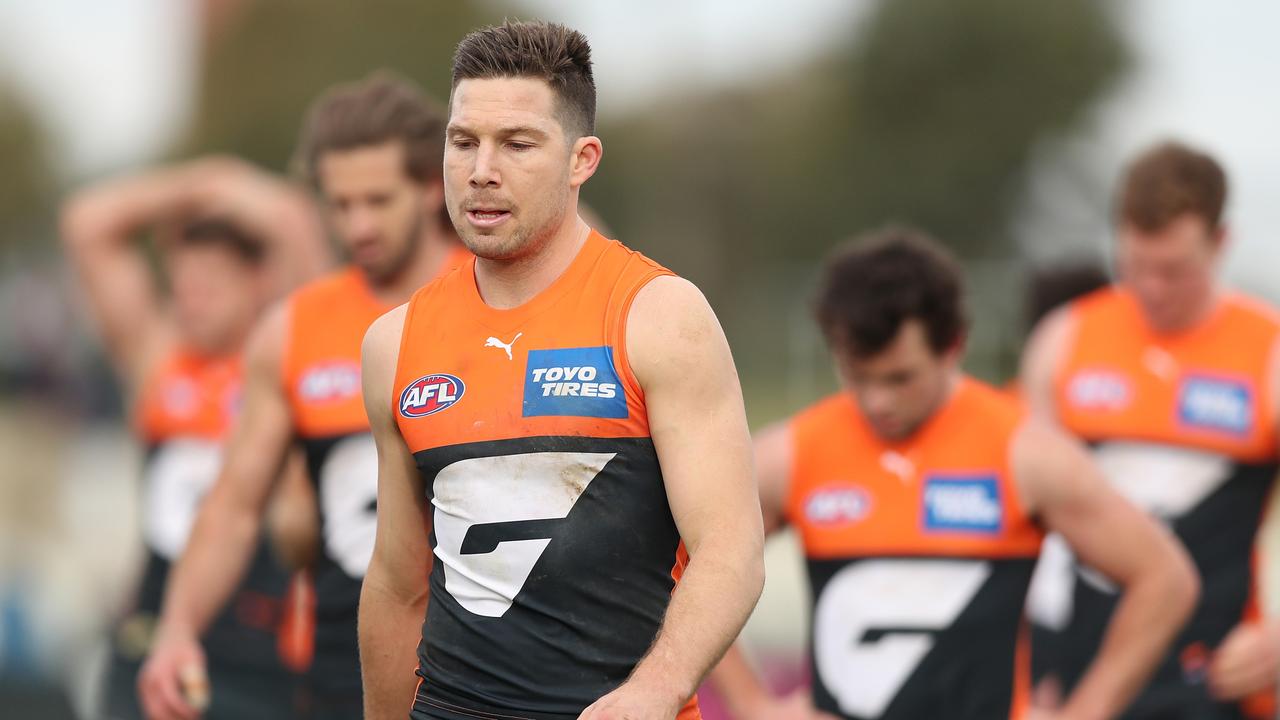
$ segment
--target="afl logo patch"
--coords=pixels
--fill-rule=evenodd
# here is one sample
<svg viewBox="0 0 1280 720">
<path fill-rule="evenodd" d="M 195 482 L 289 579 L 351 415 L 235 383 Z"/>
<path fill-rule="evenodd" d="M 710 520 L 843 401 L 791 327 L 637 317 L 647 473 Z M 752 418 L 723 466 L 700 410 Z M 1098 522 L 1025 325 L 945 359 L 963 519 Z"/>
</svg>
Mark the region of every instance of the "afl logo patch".
<svg viewBox="0 0 1280 720">
<path fill-rule="evenodd" d="M 447 409 L 457 403 L 462 397 L 465 391 L 465 385 L 460 378 L 447 374 L 432 374 L 421 377 L 405 387 L 400 396 L 399 405 L 401 414 L 408 418 L 416 418 L 431 415 Z"/>
<path fill-rule="evenodd" d="M 804 500 L 804 512 L 807 519 L 816 526 L 835 526 L 855 523 L 865 518 L 870 510 L 871 500 L 867 492 L 860 488 L 847 486 L 829 486 L 812 491 Z"/>
</svg>

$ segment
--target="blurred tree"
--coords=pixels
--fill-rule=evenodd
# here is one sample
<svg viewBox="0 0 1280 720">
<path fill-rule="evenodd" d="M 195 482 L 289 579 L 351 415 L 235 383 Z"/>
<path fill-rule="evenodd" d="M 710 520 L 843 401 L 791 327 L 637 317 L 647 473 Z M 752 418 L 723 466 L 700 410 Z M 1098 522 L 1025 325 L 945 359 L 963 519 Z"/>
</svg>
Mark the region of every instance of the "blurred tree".
<svg viewBox="0 0 1280 720">
<path fill-rule="evenodd" d="M 594 188 L 605 215 L 636 216 L 629 188 L 662 176 L 660 193 L 715 219 L 719 231 L 713 234 L 718 257 L 732 259 L 816 258 L 839 237 L 895 218 L 920 224 L 943 237 L 964 255 L 989 255 L 1015 251 L 1007 227 L 1036 142 L 1074 127 L 1127 65 L 1129 54 L 1109 10 L 1096 0 L 1074 0 L 1046 5 L 1009 0 L 892 0 L 864 18 L 851 42 L 804 68 L 736 92 L 673 98 L 661 116 L 624 118 L 605 127 L 611 158 L 606 170 L 610 189 Z M 678 249 L 690 239 L 679 228 L 684 218 L 664 207 L 674 222 L 661 233 Z"/>
<path fill-rule="evenodd" d="M 452 53 L 459 39 L 468 31 L 483 24 L 501 21 L 503 15 L 491 3 L 455 2 L 441 3 L 413 0 L 258 0 L 236 6 L 238 16 L 223 20 L 206 51 L 191 130 L 179 149 L 182 154 L 209 151 L 234 152 L 271 168 L 284 169 L 293 150 L 305 108 L 318 93 L 336 82 L 358 79 L 379 68 L 391 68 L 416 81 L 443 103 L 447 98 Z"/>
<path fill-rule="evenodd" d="M 1020 298 L 1012 223 L 1037 144 L 1072 131 L 1127 68 L 1130 56 L 1110 9 L 1099 0 L 1072 0 L 1048 4 L 1006 0 L 884 0 L 860 18 L 850 40 L 803 67 L 783 73 L 760 69 L 750 84 L 728 92 L 696 93 L 685 90 L 653 104 L 663 110 L 605 122 L 606 160 L 599 180 L 588 186 L 587 197 L 619 228 L 620 234 L 700 283 L 716 303 L 748 372 L 796 371 L 797 358 L 826 372 L 821 350 L 803 350 L 817 339 L 796 334 L 817 260 L 839 239 L 892 220 L 920 225 L 950 244 L 973 269 L 971 288 L 979 322 L 971 342 L 973 366 L 992 377 L 1008 371 L 1016 334 L 1002 331 L 1003 312 Z"/>
<path fill-rule="evenodd" d="M 35 231 L 46 217 L 52 197 L 53 183 L 46 151 L 47 145 L 41 128 L 12 89 L 0 81 L 0 156 L 3 160 L 3 171 L 0 175 L 0 247 L 37 242 Z"/>
</svg>

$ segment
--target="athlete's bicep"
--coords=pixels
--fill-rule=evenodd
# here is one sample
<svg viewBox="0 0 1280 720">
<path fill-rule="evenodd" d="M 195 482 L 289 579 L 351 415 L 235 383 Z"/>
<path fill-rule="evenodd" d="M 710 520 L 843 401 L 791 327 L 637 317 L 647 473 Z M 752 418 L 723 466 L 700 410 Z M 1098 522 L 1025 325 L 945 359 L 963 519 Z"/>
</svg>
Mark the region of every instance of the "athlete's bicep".
<svg viewBox="0 0 1280 720">
<path fill-rule="evenodd" d="M 1042 419 L 1053 420 L 1056 416 L 1053 392 L 1053 383 L 1059 360 L 1066 348 L 1073 330 L 1074 322 L 1070 313 L 1066 308 L 1060 308 L 1049 315 L 1035 328 L 1027 342 L 1021 362 L 1019 377 L 1025 400 L 1032 412 Z"/>
<path fill-rule="evenodd" d="M 107 353 L 118 372 L 129 384 L 136 385 L 144 376 L 150 361 L 159 351 L 157 347 L 168 331 L 168 316 L 162 313 L 153 273 L 140 249 L 124 231 L 115 227 L 118 223 L 106 203 L 109 199 L 89 193 L 72 199 L 63 209 L 61 224 L 63 244 L 78 281 L 77 288 L 84 296 Z"/>
<path fill-rule="evenodd" d="M 1039 517 L 1048 530 L 1060 533 L 1083 564 L 1124 585 L 1140 574 L 1149 563 L 1175 555 L 1180 560 L 1182 555 L 1167 531 L 1116 492 L 1105 479 L 1082 445 L 1054 428 L 1033 422 L 1023 427 L 1015 438 L 1013 450 L 1014 471 L 1028 509 Z"/>
<path fill-rule="evenodd" d="M 245 384 L 242 396 L 242 407 L 234 426 L 223 469 L 212 496 L 218 502 L 230 503 L 241 511 L 261 515 L 283 469 L 292 439 L 292 416 L 281 382 L 280 366 L 287 319 L 286 308 L 278 307 L 272 309 L 254 329 L 246 353 Z"/>
<path fill-rule="evenodd" d="M 788 498 L 792 461 L 792 443 L 790 429 L 786 423 L 778 423 L 767 427 L 756 434 L 753 442 L 755 467 L 765 531 L 770 533 L 782 528 L 786 523 L 786 503 Z"/>
<path fill-rule="evenodd" d="M 759 501 L 753 476 L 750 439 L 737 374 L 725 336 L 704 297 L 691 283 L 675 277 L 658 277 L 638 292 L 628 320 L 627 347 L 633 370 L 644 392 L 651 435 L 660 463 L 673 516 L 691 554 L 709 533 L 729 533 L 745 541 L 761 542 L 762 528 Z"/>
<path fill-rule="evenodd" d="M 380 584 L 398 586 L 413 594 L 426 585 L 426 575 L 422 570 L 424 559 L 430 560 L 430 548 L 427 541 L 425 489 L 413 457 L 399 431 L 393 412 L 392 394 L 398 353 L 406 308 L 402 306 L 376 320 L 366 335 L 362 350 L 362 378 L 363 396 L 378 454 L 377 526 L 369 577 Z"/>
</svg>

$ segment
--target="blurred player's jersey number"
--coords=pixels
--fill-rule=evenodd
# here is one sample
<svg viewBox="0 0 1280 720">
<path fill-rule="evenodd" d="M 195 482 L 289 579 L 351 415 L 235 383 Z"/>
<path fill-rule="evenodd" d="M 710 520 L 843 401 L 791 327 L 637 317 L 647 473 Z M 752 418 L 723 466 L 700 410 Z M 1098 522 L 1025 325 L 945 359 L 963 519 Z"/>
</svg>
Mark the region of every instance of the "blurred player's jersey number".
<svg viewBox="0 0 1280 720">
<path fill-rule="evenodd" d="M 984 561 L 956 560 L 874 559 L 853 563 L 835 574 L 824 588 L 815 609 L 815 662 L 818 675 L 844 713 L 863 718 L 880 718 L 935 645 L 935 633 L 951 626 L 973 599 L 991 575 L 991 564 Z"/>
<path fill-rule="evenodd" d="M 442 564 L 447 592 L 466 610 L 478 616 L 501 617 L 509 610 L 543 553 L 562 529 L 569 512 L 616 453 L 538 452 L 503 456 L 471 458 L 453 463 L 440 470 L 433 483 L 433 528 L 437 542 L 435 552 Z"/>
<path fill-rule="evenodd" d="M 358 579 L 365 575 L 372 554 L 376 529 L 377 478 L 377 451 L 371 434 L 363 433 L 342 438 L 331 449 L 322 466 L 318 482 L 320 507 L 324 517 L 323 540 L 327 553 L 348 576 Z"/>
<path fill-rule="evenodd" d="M 218 443 L 197 439 L 175 439 L 166 442 L 156 450 L 146 469 L 144 534 L 148 545 L 163 558 L 174 562 L 181 554 L 186 544 L 202 498 L 213 485 L 220 469 L 222 457 L 221 448 Z"/>
</svg>

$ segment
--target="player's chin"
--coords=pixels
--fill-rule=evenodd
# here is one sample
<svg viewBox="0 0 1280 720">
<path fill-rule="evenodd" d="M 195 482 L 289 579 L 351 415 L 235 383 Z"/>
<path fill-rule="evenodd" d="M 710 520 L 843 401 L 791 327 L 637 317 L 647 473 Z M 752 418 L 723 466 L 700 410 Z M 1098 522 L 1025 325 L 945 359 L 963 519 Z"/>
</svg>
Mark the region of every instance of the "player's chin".
<svg viewBox="0 0 1280 720">
<path fill-rule="evenodd" d="M 462 237 L 465 246 L 474 255 L 485 260 L 500 261 L 509 261 L 519 256 L 518 247 L 505 234 L 501 235 L 496 233 L 476 234 L 468 234 Z"/>
</svg>

